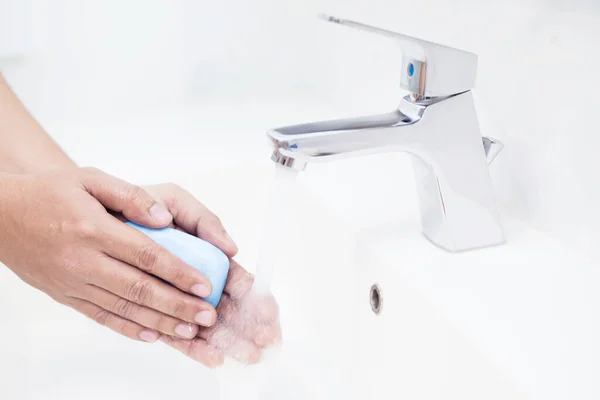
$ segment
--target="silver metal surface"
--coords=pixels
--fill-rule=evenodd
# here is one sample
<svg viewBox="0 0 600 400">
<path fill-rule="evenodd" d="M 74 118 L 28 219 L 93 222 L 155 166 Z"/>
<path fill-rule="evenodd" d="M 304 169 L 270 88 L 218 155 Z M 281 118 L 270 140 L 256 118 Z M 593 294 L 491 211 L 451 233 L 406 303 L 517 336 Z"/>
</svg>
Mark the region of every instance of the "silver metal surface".
<svg viewBox="0 0 600 400">
<path fill-rule="evenodd" d="M 423 233 L 431 242 L 448 251 L 455 252 L 487 247 L 504 243 L 504 235 L 495 201 L 495 197 L 488 166 L 502 149 L 502 144 L 495 140 L 481 136 L 471 90 L 460 91 L 443 96 L 429 96 L 413 92 L 403 98 L 397 109 L 387 113 L 353 118 L 308 123 L 277 128 L 269 131 L 268 136 L 273 150 L 272 161 L 302 171 L 308 164 L 384 152 L 408 152 L 414 156 L 413 166 L 419 199 Z M 426 74 L 432 65 L 429 61 Z"/>
<path fill-rule="evenodd" d="M 483 137 L 483 143 L 487 161 L 489 166 L 491 164 L 501 151 L 504 146 L 502 143 L 495 139 L 487 137 Z"/>
<path fill-rule="evenodd" d="M 472 89 L 475 84 L 477 64 L 477 55 L 463 50 L 420 39 L 415 37 L 350 20 L 321 14 L 319 17 L 325 21 L 371 33 L 377 34 L 395 41 L 399 46 L 403 54 L 400 83 L 401 88 L 424 97 L 445 96 L 466 91 Z M 410 64 L 413 65 L 414 74 L 408 74 Z"/>
</svg>

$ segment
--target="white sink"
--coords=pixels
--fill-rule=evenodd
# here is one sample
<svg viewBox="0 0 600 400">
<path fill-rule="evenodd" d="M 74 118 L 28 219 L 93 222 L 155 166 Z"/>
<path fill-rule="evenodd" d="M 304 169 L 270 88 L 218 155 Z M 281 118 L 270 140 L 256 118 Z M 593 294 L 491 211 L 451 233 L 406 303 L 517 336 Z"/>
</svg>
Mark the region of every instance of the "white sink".
<svg viewBox="0 0 600 400">
<path fill-rule="evenodd" d="M 264 398 L 276 399 L 389 398 L 435 399 L 532 398 L 530 368 L 559 356 L 557 348 L 543 352 L 550 336 L 536 337 L 541 328 L 560 328 L 560 320 L 551 327 L 536 324 L 548 315 L 550 294 L 545 288 L 549 275 L 539 276 L 537 289 L 530 286 L 533 272 L 525 265 L 532 252 L 522 253 L 531 243 L 523 236 L 508 246 L 453 256 L 435 248 L 418 234 L 418 216 L 407 216 L 406 223 L 386 227 L 382 233 L 363 229 L 360 234 L 328 209 L 327 203 L 313 195 L 302 178 L 289 208 L 289 229 L 282 232 L 286 237 L 275 278 L 274 291 L 281 305 L 284 344 L 274 366 L 265 371 L 272 377 Z M 218 399 L 219 385 L 215 374 L 161 344 L 147 345 L 126 340 L 33 291 L 7 271 L 2 269 L 0 297 L 5 305 L 0 315 L 6 326 L 0 346 L 3 387 L 8 399 L 160 399 L 191 395 Z M 272 174 L 271 165 L 253 168 L 222 170 L 180 177 L 178 181 L 220 215 L 240 247 L 239 261 L 253 270 Z M 372 282 L 382 286 L 383 312 L 377 316 L 370 310 L 369 291 Z M 537 356 L 528 365 L 522 355 Z M 574 327 L 563 327 L 563 332 L 568 335 Z M 569 315 L 559 309 L 560 316 Z"/>
<path fill-rule="evenodd" d="M 437 248 L 422 236 L 414 181 L 408 158 L 397 153 L 315 166 L 306 172 L 312 190 L 320 193 L 330 211 L 348 223 L 357 238 L 356 255 L 358 306 L 356 314 L 360 348 L 359 358 L 362 395 L 372 398 L 449 399 L 600 399 L 600 344 L 598 340 L 600 332 L 600 269 L 597 262 L 586 258 L 550 237 L 506 216 L 504 220 L 507 241 L 506 245 L 463 253 L 451 254 Z M 374 315 L 369 302 L 369 292 L 373 284 L 379 284 L 382 295 L 382 308 L 379 315 Z"/>
<path fill-rule="evenodd" d="M 369 235 L 361 252 L 363 263 L 360 291 L 367 293 L 369 282 L 380 282 L 384 307 L 379 318 L 374 317 L 366 305 L 361 308 L 363 336 L 369 344 L 363 347 L 363 356 L 387 366 L 399 358 L 411 358 L 415 363 L 402 365 L 396 378 L 409 398 L 477 399 L 481 398 L 600 399 L 600 384 L 597 379 L 600 373 L 600 317 L 598 313 L 600 276 L 597 265 L 576 255 L 543 234 L 521 229 L 519 222 L 506 223 L 509 243 L 505 246 L 461 254 L 449 254 L 434 248 L 421 237 L 410 223 L 380 234 Z M 370 381 L 377 379 L 377 373 L 370 373 Z"/>
<path fill-rule="evenodd" d="M 421 236 L 414 182 L 407 156 L 392 154 L 311 166 L 301 176 L 289 208 L 288 225 L 273 288 L 281 306 L 284 342 L 276 364 L 267 371 L 271 378 L 264 399 L 509 399 L 600 399 L 600 348 L 595 339 L 599 335 L 600 277 L 597 266 L 547 237 L 506 218 L 507 245 L 460 254 L 449 254 L 433 246 Z M 218 375 L 161 344 L 149 345 L 126 340 L 71 310 L 61 306 L 22 283 L 6 269 L 0 268 L 0 320 L 4 329 L 0 347 L 2 378 L 1 399 L 162 399 L 189 396 L 219 398 Z M 262 147 L 258 135 L 242 139 L 245 129 L 257 132 L 273 111 L 249 109 L 237 136 L 219 131 L 217 147 L 202 146 L 203 138 L 194 136 L 198 126 L 219 129 L 223 115 L 201 107 L 157 119 L 149 115 L 124 125 L 89 127 L 90 136 L 83 142 L 73 142 L 66 148 L 78 158 L 134 182 L 173 180 L 189 190 L 220 216 L 240 247 L 239 261 L 253 271 L 273 172 L 266 147 Z M 383 304 L 381 315 L 373 314 L 368 293 L 373 282 L 381 286 Z M 128 152 L 136 139 L 147 136 L 160 141 L 146 154 Z M 138 165 L 164 155 L 164 148 L 184 142 L 151 171 Z M 280 116 L 282 124 L 317 118 L 309 109 L 305 114 Z M 122 149 L 110 147 L 112 139 L 129 138 Z M 82 127 L 74 126 L 72 135 L 62 128 L 64 136 L 75 138 Z M 104 152 L 85 143 L 107 144 Z M 164 137 L 169 128 L 179 137 Z M 110 161 L 104 154 L 110 151 L 117 161 Z M 182 174 L 186 169 L 204 172 Z"/>
</svg>

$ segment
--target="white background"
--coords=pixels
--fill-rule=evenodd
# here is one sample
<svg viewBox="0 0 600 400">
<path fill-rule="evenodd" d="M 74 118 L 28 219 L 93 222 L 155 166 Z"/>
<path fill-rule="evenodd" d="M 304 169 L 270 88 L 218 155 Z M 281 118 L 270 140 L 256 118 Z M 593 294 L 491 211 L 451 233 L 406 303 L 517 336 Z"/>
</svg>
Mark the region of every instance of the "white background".
<svg viewBox="0 0 600 400">
<path fill-rule="evenodd" d="M 393 42 L 317 21 L 315 14 L 322 12 L 354 19 L 475 52 L 480 56 L 476 93 L 484 134 L 500 138 L 507 147 L 492 167 L 494 182 L 506 216 L 518 217 L 577 247 L 580 251 L 600 258 L 597 227 L 600 223 L 600 193 L 597 189 L 599 162 L 596 152 L 600 145 L 597 92 L 600 87 L 600 4 L 593 0 L 550 1 L 404 0 L 312 0 L 150 1 L 0 0 L 0 67 L 24 102 L 61 145 L 82 165 L 95 165 L 139 183 L 188 178 L 201 168 L 268 162 L 269 153 L 264 137 L 265 129 L 283 124 L 389 111 L 403 94 L 398 88 L 401 53 Z M 395 185 L 395 171 L 387 169 L 393 156 L 368 158 L 359 163 L 335 163 L 308 170 L 308 178 L 327 182 L 321 187 L 338 189 L 338 199 L 357 193 L 373 194 L 363 202 L 372 209 L 368 218 L 386 219 L 378 207 L 387 190 Z M 240 188 L 240 202 L 251 188 Z M 324 197 L 336 197 L 334 190 L 321 193 Z M 407 186 L 407 196 L 414 196 L 414 188 Z"/>
<path fill-rule="evenodd" d="M 234 139 L 239 148 L 263 143 L 263 130 L 275 124 L 299 122 L 288 116 L 299 107 L 314 109 L 315 119 L 384 111 L 395 106 L 401 94 L 398 88 L 400 53 L 394 43 L 315 20 L 314 14 L 324 12 L 355 19 L 479 53 L 480 57 L 477 91 L 485 132 L 503 140 L 507 148 L 494 170 L 499 198 L 518 216 L 594 253 L 596 229 L 600 221 L 596 152 L 599 144 L 597 116 L 600 56 L 600 5 L 592 0 L 515 1 L 437 0 L 316 1 L 242 0 L 219 2 L 198 0 L 152 1 L 0 0 L 0 66 L 26 104 L 60 143 L 84 164 L 100 163 L 90 156 L 98 140 L 111 140 L 111 132 L 101 131 L 101 124 L 110 119 L 176 109 L 176 104 L 205 104 L 223 113 L 223 124 L 234 124 L 250 106 L 260 119 Z M 169 145 L 172 155 L 180 148 L 207 147 L 218 134 L 198 126 L 196 131 L 174 136 Z M 91 121 L 79 132 L 62 126 L 81 121 Z M 143 152 L 150 144 L 141 142 L 133 152 Z M 99 128 L 95 136 L 90 132 L 89 124 Z"/>
</svg>

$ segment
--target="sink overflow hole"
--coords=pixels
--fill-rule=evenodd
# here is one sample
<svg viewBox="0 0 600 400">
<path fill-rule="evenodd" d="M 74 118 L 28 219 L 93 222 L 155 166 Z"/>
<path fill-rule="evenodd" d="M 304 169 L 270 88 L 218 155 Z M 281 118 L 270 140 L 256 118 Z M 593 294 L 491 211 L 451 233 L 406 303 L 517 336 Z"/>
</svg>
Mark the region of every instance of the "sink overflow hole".
<svg viewBox="0 0 600 400">
<path fill-rule="evenodd" d="M 378 284 L 374 284 L 371 286 L 370 293 L 370 302 L 372 310 L 376 315 L 380 314 L 382 307 L 382 296 L 381 289 Z"/>
</svg>

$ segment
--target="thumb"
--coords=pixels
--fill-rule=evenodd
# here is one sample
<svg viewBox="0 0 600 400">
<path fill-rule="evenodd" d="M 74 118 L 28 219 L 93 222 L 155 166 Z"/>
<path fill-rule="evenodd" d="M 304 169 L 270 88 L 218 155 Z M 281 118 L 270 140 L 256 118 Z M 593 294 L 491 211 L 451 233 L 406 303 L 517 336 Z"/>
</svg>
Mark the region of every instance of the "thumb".
<svg viewBox="0 0 600 400">
<path fill-rule="evenodd" d="M 238 250 L 236 245 L 226 231 L 219 218 L 191 194 L 177 185 L 170 184 L 152 186 L 148 189 L 157 191 L 157 197 L 163 200 L 168 207 L 176 225 L 188 233 L 192 234 L 218 247 L 229 257 L 234 257 Z"/>
<path fill-rule="evenodd" d="M 160 228 L 168 226 L 172 221 L 172 215 L 163 205 L 159 203 L 142 188 L 127 182 L 94 168 L 86 168 L 88 172 L 82 181 L 85 190 L 100 202 L 104 207 L 113 211 L 122 213 L 127 219 L 138 224 L 153 228 Z"/>
</svg>

